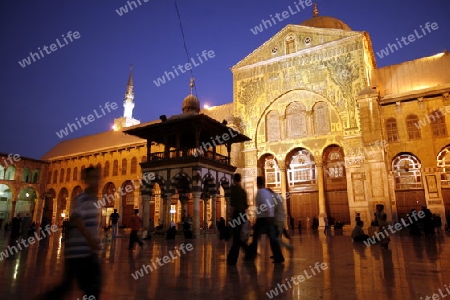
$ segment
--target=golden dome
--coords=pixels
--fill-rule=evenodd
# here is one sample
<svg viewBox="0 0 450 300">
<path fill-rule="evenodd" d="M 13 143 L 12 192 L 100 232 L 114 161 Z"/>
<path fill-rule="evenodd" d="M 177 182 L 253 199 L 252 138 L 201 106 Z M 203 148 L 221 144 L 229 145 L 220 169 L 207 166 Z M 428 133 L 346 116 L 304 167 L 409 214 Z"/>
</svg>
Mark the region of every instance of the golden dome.
<svg viewBox="0 0 450 300">
<path fill-rule="evenodd" d="M 190 93 L 183 101 L 182 109 L 183 113 L 184 114 L 188 114 L 197 113 L 197 115 L 200 111 L 200 102 L 197 97 L 191 94 Z"/>
<path fill-rule="evenodd" d="M 320 28 L 325 28 L 338 29 L 351 31 L 351 29 L 347 24 L 340 20 L 333 17 L 325 16 L 314 16 L 314 17 L 303 22 L 300 25 L 304 26 Z"/>
</svg>

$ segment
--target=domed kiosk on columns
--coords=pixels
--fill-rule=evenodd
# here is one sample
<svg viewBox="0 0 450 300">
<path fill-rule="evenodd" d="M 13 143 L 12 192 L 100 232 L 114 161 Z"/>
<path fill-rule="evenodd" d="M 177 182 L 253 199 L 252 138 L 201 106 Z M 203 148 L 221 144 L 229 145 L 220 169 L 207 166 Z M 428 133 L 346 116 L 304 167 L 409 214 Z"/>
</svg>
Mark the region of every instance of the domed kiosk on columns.
<svg viewBox="0 0 450 300">
<path fill-rule="evenodd" d="M 147 161 L 140 164 L 143 171 L 143 178 L 150 178 L 144 184 L 141 193 L 143 197 L 145 215 L 145 202 L 149 202 L 145 197 L 151 198 L 154 184 L 158 183 L 162 198 L 164 198 L 163 222 L 166 227 L 170 222 L 170 212 L 173 205 L 180 201 L 182 205 L 182 211 L 188 214 L 193 213 L 194 236 L 198 235 L 200 227 L 200 197 L 205 201 L 205 209 L 207 199 L 212 199 L 212 212 L 210 218 L 214 228 L 216 217 L 215 206 L 216 196 L 221 186 L 225 189 L 229 189 L 229 186 L 222 186 L 223 182 L 231 183 L 231 178 L 236 169 L 230 162 L 231 144 L 249 141 L 248 137 L 228 127 L 226 121 L 220 122 L 200 112 L 200 101 L 191 93 L 194 86 L 192 79 L 190 86 L 191 92 L 183 101 L 181 114 L 174 115 L 168 118 L 164 115 L 160 116 L 160 122 L 156 123 L 139 125 L 129 129 L 124 132 L 147 140 Z M 164 152 L 152 152 L 152 145 L 156 144 L 162 145 Z"/>
</svg>

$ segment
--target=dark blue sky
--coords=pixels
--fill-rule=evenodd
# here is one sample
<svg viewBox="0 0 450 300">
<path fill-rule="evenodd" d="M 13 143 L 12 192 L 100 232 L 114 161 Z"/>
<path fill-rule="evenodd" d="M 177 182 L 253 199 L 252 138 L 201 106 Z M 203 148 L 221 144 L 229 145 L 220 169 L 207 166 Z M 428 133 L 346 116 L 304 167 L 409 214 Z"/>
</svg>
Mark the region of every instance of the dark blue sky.
<svg viewBox="0 0 450 300">
<path fill-rule="evenodd" d="M 115 11 L 128 3 L 123 0 L 73 1 L 51 0 L 44 1 L 26 0 L 2 0 L 0 4 L 0 89 L 1 101 L 0 134 L 0 152 L 13 153 L 28 157 L 39 158 L 60 141 L 56 133 L 77 118 L 88 115 L 107 102 L 117 102 L 119 108 L 68 135 L 65 139 L 73 138 L 109 130 L 115 118 L 124 114 L 122 105 L 130 63 L 134 65 L 135 101 L 134 117 L 144 122 L 156 119 L 162 114 L 171 115 L 180 112 L 182 99 L 189 93 L 188 85 L 190 74 L 185 73 L 158 87 L 152 82 L 168 71 L 172 71 L 172 66 L 187 62 L 183 46 L 174 0 L 140 0 L 140 6 L 120 16 Z M 233 101 L 232 78 L 230 68 L 288 24 L 298 24 L 313 16 L 310 6 L 255 36 L 249 29 L 260 24 L 261 20 L 292 7 L 297 0 L 229 0 L 225 1 L 179 0 L 180 13 L 183 20 L 188 49 L 193 57 L 205 50 L 214 50 L 215 57 L 193 69 L 196 80 L 198 96 L 202 104 L 219 105 Z M 346 0 L 342 1 L 317 0 L 320 15 L 333 16 L 346 22 L 353 30 L 370 32 L 374 51 L 378 51 L 429 22 L 438 22 L 439 29 L 382 59 L 377 56 L 377 63 L 380 67 L 435 54 L 450 48 L 450 0 L 419 1 L 415 0 L 377 1 Z M 78 30 L 81 37 L 34 62 L 24 68 L 17 63 L 44 46 L 49 46 L 59 38 L 61 44 L 65 44 L 61 36 Z"/>
</svg>

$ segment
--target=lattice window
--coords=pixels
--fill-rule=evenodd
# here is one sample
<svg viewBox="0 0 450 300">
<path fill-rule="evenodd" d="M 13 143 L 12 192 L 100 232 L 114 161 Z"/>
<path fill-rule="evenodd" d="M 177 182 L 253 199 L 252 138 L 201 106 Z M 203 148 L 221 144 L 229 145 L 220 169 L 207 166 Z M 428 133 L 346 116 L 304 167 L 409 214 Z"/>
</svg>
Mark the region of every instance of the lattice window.
<svg viewBox="0 0 450 300">
<path fill-rule="evenodd" d="M 330 132 L 330 123 L 329 112 L 327 104 L 323 102 L 319 102 L 321 103 L 317 103 L 314 107 L 314 113 L 315 133 L 318 134 L 326 134 Z"/>
<path fill-rule="evenodd" d="M 442 168 L 441 175 L 441 182 L 442 186 L 446 186 L 446 187 L 450 186 L 450 145 L 448 145 L 440 151 L 437 157 L 437 167 Z"/>
<path fill-rule="evenodd" d="M 286 124 L 287 136 L 291 138 L 306 136 L 307 132 L 306 121 L 306 111 L 304 106 L 301 103 L 295 102 L 289 105 L 286 110 Z"/>
<path fill-rule="evenodd" d="M 267 140 L 268 142 L 281 140 L 280 139 L 280 127 L 279 116 L 277 112 L 275 111 L 271 111 L 267 114 L 266 118 L 267 130 L 266 129 L 267 135 Z"/>
<path fill-rule="evenodd" d="M 316 165 L 314 159 L 312 155 L 309 151 L 305 150 L 300 150 L 292 156 L 287 173 L 288 173 L 288 180 L 289 186 L 293 186 L 298 183 L 306 183 L 315 184 L 317 179 Z"/>
<path fill-rule="evenodd" d="M 399 140 L 398 134 L 397 123 L 395 118 L 390 118 L 386 120 L 386 128 L 387 138 L 388 142 L 395 142 Z"/>
<path fill-rule="evenodd" d="M 392 169 L 394 174 L 396 189 L 402 190 L 413 189 L 422 189 L 423 185 L 421 175 L 421 164 L 417 157 L 410 154 L 401 154 L 396 156 L 392 163 Z"/>
<path fill-rule="evenodd" d="M 30 181 L 29 176 L 30 178 L 30 172 L 29 168 L 25 167 L 23 170 L 22 175 L 22 182 L 28 182 Z"/>
<path fill-rule="evenodd" d="M 127 160 L 124 158 L 122 161 L 122 168 L 121 173 L 122 175 L 126 175 L 127 171 Z"/>
<path fill-rule="evenodd" d="M 276 159 L 272 156 L 265 158 L 265 163 L 264 167 L 265 175 L 266 186 L 269 187 L 280 187 L 281 185 L 281 175 Z"/>
<path fill-rule="evenodd" d="M 335 147 L 328 152 L 325 169 L 325 173 L 329 178 L 336 179 L 345 177 L 345 164 L 343 156 L 341 153 L 341 149 L 337 147 Z"/>
<path fill-rule="evenodd" d="M 433 137 L 443 137 L 447 136 L 447 132 L 445 119 L 445 115 L 440 110 L 436 110 L 429 115 L 430 123 Z"/>
<path fill-rule="evenodd" d="M 406 119 L 406 123 L 407 127 L 408 137 L 410 140 L 419 139 L 421 138 L 421 132 L 419 122 L 419 118 L 415 115 L 408 115 Z"/>
</svg>

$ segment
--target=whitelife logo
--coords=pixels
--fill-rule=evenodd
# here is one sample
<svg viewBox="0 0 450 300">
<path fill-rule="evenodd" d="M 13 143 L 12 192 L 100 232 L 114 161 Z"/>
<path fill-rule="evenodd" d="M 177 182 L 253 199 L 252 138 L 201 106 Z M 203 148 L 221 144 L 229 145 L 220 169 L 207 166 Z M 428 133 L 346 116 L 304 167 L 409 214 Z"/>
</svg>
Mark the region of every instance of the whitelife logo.
<svg viewBox="0 0 450 300">
<path fill-rule="evenodd" d="M 51 54 L 51 53 L 56 51 L 59 49 L 64 47 L 70 43 L 66 40 L 69 39 L 71 43 L 72 42 L 77 39 L 81 37 L 80 33 L 78 31 L 74 31 L 73 34 L 70 30 L 66 36 L 62 35 L 65 44 L 62 44 L 58 37 L 56 40 L 57 43 L 52 44 L 48 47 L 49 46 L 44 45 L 42 51 L 40 47 L 38 47 L 38 49 L 39 53 L 35 53 L 31 52 L 29 56 L 21 61 L 18 62 L 21 67 L 24 68 L 29 65 L 30 65 L 32 61 L 31 60 L 36 63 L 36 59 L 39 60 L 44 57 L 44 55 L 43 50 L 47 54 Z"/>
<path fill-rule="evenodd" d="M 161 85 L 166 83 L 166 77 L 168 82 L 169 81 L 180 75 L 177 70 L 178 69 L 181 73 L 185 74 L 184 73 L 190 70 L 194 67 L 200 66 L 204 62 L 208 61 L 208 57 L 210 58 L 214 58 L 215 54 L 213 50 L 203 50 L 201 56 L 197 53 L 197 57 L 199 62 L 198 65 L 193 57 L 191 59 L 192 64 L 188 62 L 183 65 L 179 64 L 176 68 L 175 66 L 172 67 L 176 75 L 177 76 L 175 76 L 173 72 L 169 71 L 169 72 L 165 71 L 164 75 L 158 78 L 156 79 L 158 80 L 153 80 L 154 84 L 158 87 L 162 86 Z M 204 61 L 200 58 L 203 57 Z"/>
<path fill-rule="evenodd" d="M 58 132 L 56 132 L 56 135 L 61 139 L 69 134 L 69 129 L 71 133 L 75 130 L 77 130 L 82 127 L 80 121 L 85 125 L 89 125 L 87 124 L 94 122 L 95 120 L 100 118 L 106 115 L 105 108 L 110 114 L 111 110 L 115 110 L 119 107 L 118 106 L 116 102 L 111 102 L 113 103 L 106 102 L 104 106 L 100 105 L 100 110 L 101 108 L 102 115 L 99 115 L 96 109 L 93 110 L 94 114 L 90 114 L 86 117 L 83 116 L 79 118 L 81 119 L 76 118 L 75 120 L 78 125 L 78 126 L 74 123 L 67 123 L 67 126 L 63 129 L 62 129 Z"/>
<path fill-rule="evenodd" d="M 427 33 L 424 28 L 420 25 L 421 30 L 423 34 L 422 36 L 416 29 L 413 34 L 409 34 L 408 37 L 403 36 L 400 40 L 396 38 L 397 43 L 400 48 L 403 48 L 401 41 L 402 43 L 403 41 L 403 45 L 406 46 L 415 41 L 427 35 Z M 378 52 L 376 52 L 379 57 L 382 58 L 389 55 L 389 54 L 394 52 L 399 50 L 399 49 L 395 43 L 391 44 L 389 42 L 387 47 Z M 432 30 L 436 30 L 439 28 L 437 22 L 432 22 L 434 23 L 427 22 L 425 25 L 426 30 L 427 29 L 428 33 L 432 33 L 431 28 Z M 389 52 L 390 49 L 390 53 Z"/>
</svg>

